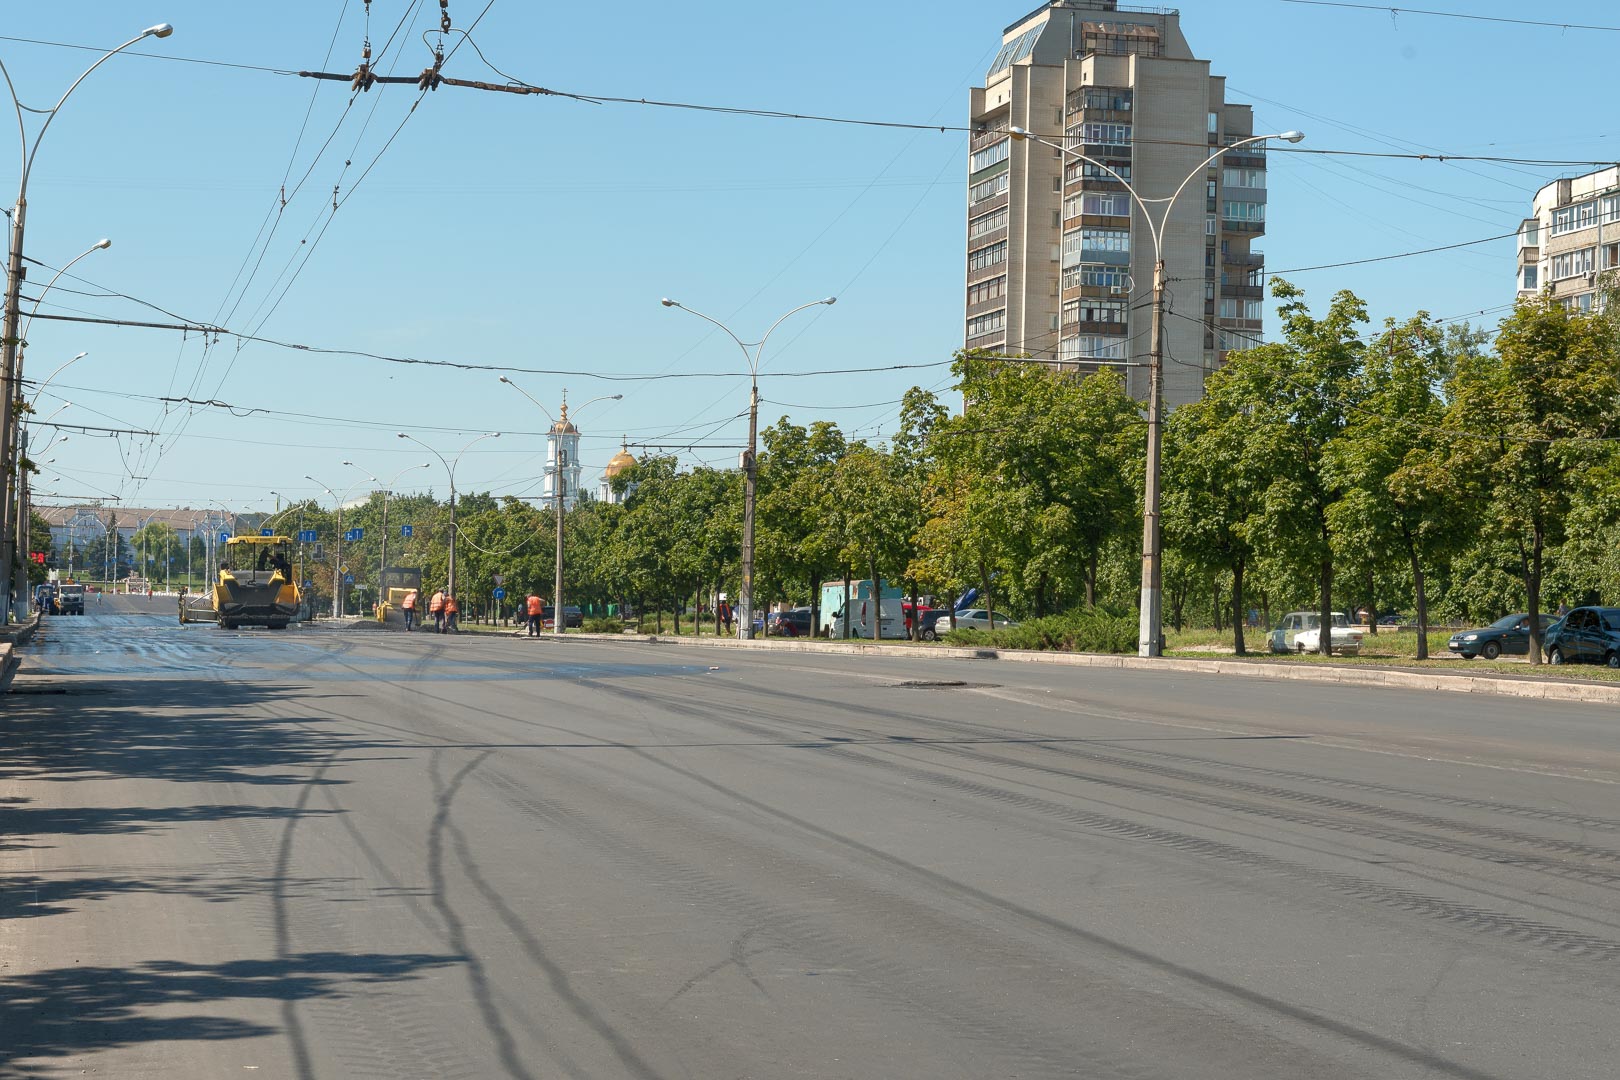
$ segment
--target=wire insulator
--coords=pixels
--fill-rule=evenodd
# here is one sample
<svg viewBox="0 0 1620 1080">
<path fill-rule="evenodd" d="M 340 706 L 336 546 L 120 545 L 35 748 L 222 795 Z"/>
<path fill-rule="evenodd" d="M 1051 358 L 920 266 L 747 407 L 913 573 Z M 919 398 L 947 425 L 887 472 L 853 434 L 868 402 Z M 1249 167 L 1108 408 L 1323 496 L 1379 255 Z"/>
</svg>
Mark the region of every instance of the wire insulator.
<svg viewBox="0 0 1620 1080">
<path fill-rule="evenodd" d="M 441 12 L 441 28 L 442 32 L 447 33 L 452 29 L 452 22 L 448 12 L 448 0 L 440 0 Z"/>
</svg>

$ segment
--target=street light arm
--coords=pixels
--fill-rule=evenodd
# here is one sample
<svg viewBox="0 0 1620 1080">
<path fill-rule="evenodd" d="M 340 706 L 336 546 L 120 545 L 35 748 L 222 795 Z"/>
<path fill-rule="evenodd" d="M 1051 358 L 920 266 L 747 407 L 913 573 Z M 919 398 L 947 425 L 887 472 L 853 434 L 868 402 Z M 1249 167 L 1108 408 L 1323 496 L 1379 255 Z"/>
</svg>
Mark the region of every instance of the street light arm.
<svg viewBox="0 0 1620 1080">
<path fill-rule="evenodd" d="M 580 405 L 576 405 L 573 410 L 575 415 L 585 408 L 597 402 L 605 400 L 622 400 L 623 394 L 613 394 L 611 395 L 604 395 L 591 399 Z"/>
<path fill-rule="evenodd" d="M 505 376 L 500 376 L 500 381 L 516 390 L 542 411 L 550 422 L 555 426 L 556 420 L 544 405 L 512 380 Z"/>
<path fill-rule="evenodd" d="M 1209 165 L 1230 151 L 1255 143 L 1273 139 L 1284 139 L 1291 142 L 1297 142 L 1304 137 L 1301 133 L 1294 131 L 1280 133 L 1246 137 L 1228 145 L 1221 147 L 1185 178 L 1168 201 L 1171 207 L 1189 183 L 1202 174 Z M 1170 208 L 1167 206 L 1165 218 L 1167 223 Z"/>
<path fill-rule="evenodd" d="M 789 311 L 775 321 L 757 345 L 755 356 L 756 362 L 754 373 L 757 378 L 757 363 L 762 357 L 765 345 L 774 330 L 794 314 L 816 306 L 830 305 L 836 301 L 836 297 L 829 297 L 801 305 Z"/>
<path fill-rule="evenodd" d="M 447 471 L 453 476 L 453 471 L 448 463 L 443 456 L 432 446 L 414 436 L 404 432 L 399 432 L 397 437 L 414 442 L 433 453 L 445 467 Z"/>
<path fill-rule="evenodd" d="M 662 303 L 666 306 L 674 307 L 700 318 L 719 328 L 736 343 L 743 353 L 751 374 L 757 376 L 756 361 L 748 346 L 726 325 L 715 319 L 680 303 L 666 298 Z"/>
<path fill-rule="evenodd" d="M 45 134 L 61 107 L 83 81 L 109 59 L 123 50 L 153 35 L 167 37 L 172 30 L 166 23 L 158 27 L 149 28 L 99 58 L 72 83 L 57 102 L 46 114 L 46 120 L 37 134 L 31 149 L 26 147 L 26 135 L 24 135 L 24 158 L 21 169 L 20 190 L 25 192 L 34 157 Z M 11 93 L 19 111 L 19 126 L 21 127 L 21 102 L 16 98 L 14 86 Z M 7 80 L 9 87 L 10 81 L 8 73 Z"/>
<path fill-rule="evenodd" d="M 1160 236 L 1159 229 L 1145 200 L 1138 194 L 1133 185 L 1107 163 L 1069 147 L 1029 132 L 1023 128 L 1014 126 L 1009 129 L 1014 140 L 1019 141 L 1027 140 L 1045 145 L 1083 161 L 1094 165 L 1106 172 L 1122 185 L 1141 211 L 1149 226 L 1157 251 Z"/>
</svg>

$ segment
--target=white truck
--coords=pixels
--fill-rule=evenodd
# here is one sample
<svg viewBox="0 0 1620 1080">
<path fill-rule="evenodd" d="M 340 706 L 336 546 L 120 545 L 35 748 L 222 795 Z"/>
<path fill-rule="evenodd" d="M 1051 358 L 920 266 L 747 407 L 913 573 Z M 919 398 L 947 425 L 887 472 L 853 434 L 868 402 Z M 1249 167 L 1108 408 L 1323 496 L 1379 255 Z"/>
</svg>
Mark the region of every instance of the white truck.
<svg viewBox="0 0 1620 1080">
<path fill-rule="evenodd" d="M 876 601 L 871 580 L 823 582 L 820 592 L 820 616 L 817 634 L 822 637 L 839 638 L 850 637 L 872 639 L 874 619 L 878 625 L 878 636 L 883 639 L 905 639 L 908 635 L 902 596 L 899 588 L 880 583 Z M 845 594 L 847 584 L 850 612 L 845 612 Z"/>
<path fill-rule="evenodd" d="M 1272 652 L 1305 654 L 1318 652 L 1320 647 L 1320 612 L 1297 611 L 1286 614 L 1269 635 L 1269 645 Z M 1362 645 L 1363 631 L 1351 625 L 1345 612 L 1333 612 L 1330 630 L 1330 647 L 1332 652 L 1344 655 L 1358 655 Z"/>
</svg>

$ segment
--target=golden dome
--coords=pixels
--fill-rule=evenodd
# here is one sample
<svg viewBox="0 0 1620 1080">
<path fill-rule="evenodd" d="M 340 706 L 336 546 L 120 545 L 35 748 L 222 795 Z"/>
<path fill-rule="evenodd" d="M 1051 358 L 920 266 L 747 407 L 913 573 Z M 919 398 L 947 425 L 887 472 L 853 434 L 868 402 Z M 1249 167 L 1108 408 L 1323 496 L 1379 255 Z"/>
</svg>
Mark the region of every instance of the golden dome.
<svg viewBox="0 0 1620 1080">
<path fill-rule="evenodd" d="M 604 475 L 609 479 L 616 477 L 626 470 L 638 464 L 637 459 L 628 452 L 627 443 L 610 461 L 604 470 Z"/>
<path fill-rule="evenodd" d="M 551 429 L 551 433 L 555 435 L 573 435 L 578 434 L 578 430 L 568 418 L 568 407 L 565 399 L 560 409 L 560 419 L 556 421 Z"/>
</svg>

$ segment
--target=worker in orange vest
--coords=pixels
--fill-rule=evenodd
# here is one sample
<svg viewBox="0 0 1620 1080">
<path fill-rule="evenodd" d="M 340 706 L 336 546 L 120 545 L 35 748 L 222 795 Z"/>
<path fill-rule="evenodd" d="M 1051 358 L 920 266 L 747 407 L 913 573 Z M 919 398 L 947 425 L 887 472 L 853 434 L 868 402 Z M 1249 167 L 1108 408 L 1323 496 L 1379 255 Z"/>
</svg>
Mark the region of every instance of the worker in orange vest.
<svg viewBox="0 0 1620 1080">
<path fill-rule="evenodd" d="M 405 627 L 407 632 L 413 631 L 417 612 L 417 607 L 419 596 L 416 589 L 409 590 L 400 604 L 404 615 Z"/>
<path fill-rule="evenodd" d="M 442 589 L 437 591 L 429 599 L 429 612 L 433 620 L 435 633 L 444 633 L 444 621 L 445 593 Z"/>
<path fill-rule="evenodd" d="M 526 608 L 529 636 L 540 636 L 543 610 L 543 600 L 538 596 L 532 593 L 526 598 Z"/>
<path fill-rule="evenodd" d="M 459 609 L 458 603 L 453 595 L 447 594 L 444 599 L 445 633 L 459 633 L 458 619 Z"/>
</svg>

